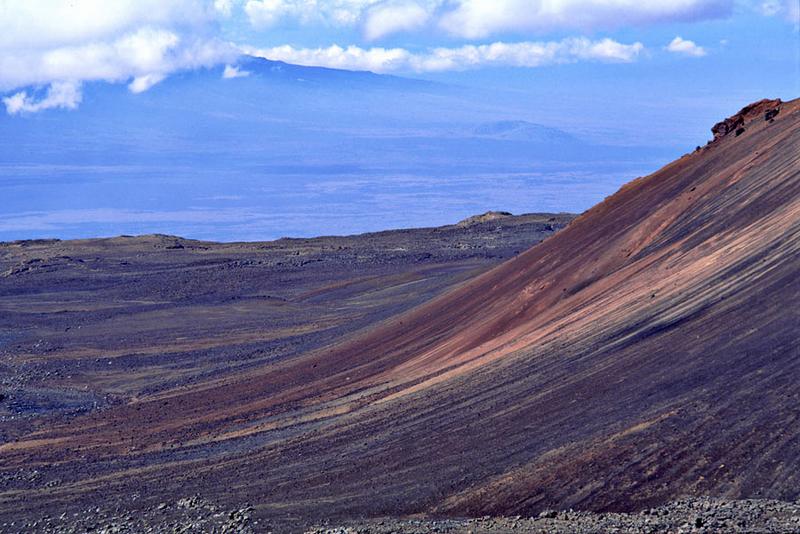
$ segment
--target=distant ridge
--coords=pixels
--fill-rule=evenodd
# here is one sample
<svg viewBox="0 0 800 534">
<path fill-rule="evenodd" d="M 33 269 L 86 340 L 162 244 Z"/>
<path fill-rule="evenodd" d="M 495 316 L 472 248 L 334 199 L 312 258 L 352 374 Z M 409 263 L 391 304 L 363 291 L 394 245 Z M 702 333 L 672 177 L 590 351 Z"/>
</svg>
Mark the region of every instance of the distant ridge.
<svg viewBox="0 0 800 534">
<path fill-rule="evenodd" d="M 573 136 L 559 129 L 525 121 L 517 120 L 507 120 L 481 124 L 473 130 L 474 134 L 480 137 L 486 137 L 499 139 L 524 141 L 567 143 L 575 143 L 579 141 Z"/>
<path fill-rule="evenodd" d="M 488 222 L 513 216 L 510 212 L 500 211 L 489 211 L 482 214 L 469 217 L 457 223 L 457 226 L 462 227 L 466 227 L 482 223 Z"/>
</svg>

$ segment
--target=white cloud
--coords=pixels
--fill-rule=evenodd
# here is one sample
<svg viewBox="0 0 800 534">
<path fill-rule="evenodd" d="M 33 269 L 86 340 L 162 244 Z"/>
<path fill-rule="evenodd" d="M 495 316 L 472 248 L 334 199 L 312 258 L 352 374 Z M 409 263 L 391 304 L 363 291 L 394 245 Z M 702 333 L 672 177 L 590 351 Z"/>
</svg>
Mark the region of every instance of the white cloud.
<svg viewBox="0 0 800 534">
<path fill-rule="evenodd" d="M 223 71 L 222 79 L 229 79 L 240 78 L 250 76 L 251 72 L 245 70 L 241 70 L 238 66 L 226 65 Z"/>
<path fill-rule="evenodd" d="M 49 87 L 44 97 L 36 101 L 34 97 L 23 91 L 2 99 L 8 113 L 12 115 L 20 113 L 31 113 L 53 108 L 57 108 L 76 109 L 81 100 L 80 84 L 76 82 L 53 82 Z"/>
<path fill-rule="evenodd" d="M 221 14 L 226 17 L 231 16 L 235 2 L 234 0 L 214 0 L 213 5 L 215 10 Z"/>
<path fill-rule="evenodd" d="M 460 37 L 479 38 L 503 32 L 547 31 L 557 29 L 581 29 L 585 30 L 613 28 L 679 21 L 691 21 L 726 16 L 731 13 L 733 0 L 499 0 L 458 0 L 454 9 L 447 11 L 440 20 L 440 26 L 447 32 Z"/>
<path fill-rule="evenodd" d="M 423 53 L 414 53 L 402 48 L 388 48 L 375 47 L 367 49 L 354 46 L 345 48 L 335 45 L 326 48 L 298 49 L 287 45 L 265 49 L 243 48 L 247 54 L 303 65 L 380 72 L 426 72 L 452 70 L 465 70 L 488 66 L 535 67 L 580 61 L 633 62 L 645 48 L 641 43 L 623 44 L 610 39 L 592 40 L 585 38 L 570 38 L 559 41 L 507 43 L 500 42 L 484 45 L 470 45 L 454 48 L 436 48 Z"/>
<path fill-rule="evenodd" d="M 201 27 L 214 19 L 216 12 L 205 0 L 114 0 L 112 8 L 106 0 L 26 0 L 22 1 L 2 0 L 0 4 L 0 50 L 31 48 L 45 48 L 72 45 L 116 37 L 133 29 L 148 26 L 158 27 L 179 25 L 187 27 Z"/>
<path fill-rule="evenodd" d="M 250 0 L 245 3 L 244 9 L 252 25 L 261 28 L 271 26 L 278 22 L 284 16 L 291 12 L 290 5 L 283 0 Z"/>
<path fill-rule="evenodd" d="M 88 81 L 99 80 L 121 82 L 134 78 L 148 77 L 151 81 L 158 75 L 163 77 L 177 70 L 211 66 L 234 58 L 239 53 L 233 46 L 219 41 L 180 36 L 172 31 L 163 29 L 143 28 L 108 41 L 94 41 L 78 45 L 39 49 L 24 49 L 11 54 L 0 53 L 0 89 L 10 90 L 19 87 L 47 84 L 55 81 L 72 80 Z M 153 86 L 141 80 L 134 85 L 138 88 Z"/>
<path fill-rule="evenodd" d="M 588 30 L 707 19 L 730 15 L 734 0 L 116 0 L 111 8 L 107 0 L 0 0 L 0 87 L 7 108 L 19 112 L 79 105 L 81 83 L 98 80 L 127 84 L 133 93 L 147 90 L 177 71 L 228 64 L 222 77 L 245 76 L 235 65 L 241 49 L 220 39 L 222 26 L 246 17 L 255 27 L 264 28 L 278 24 L 323 25 L 327 32 L 360 30 L 367 41 L 376 41 L 399 32 L 442 31 L 459 38 L 485 38 L 491 35 L 572 30 Z M 509 42 L 509 37 L 493 44 L 438 48 L 417 52 L 405 48 L 359 47 L 297 48 L 289 45 L 261 51 L 261 55 L 303 64 L 383 72 L 467 69 L 488 65 L 534 66 L 577 61 L 634 61 L 643 48 L 640 43 L 624 44 L 609 39 L 597 40 L 577 38 L 554 41 Z M 740 0 L 764 15 L 783 17 L 800 24 L 799 0 Z M 699 56 L 707 52 L 691 41 L 678 38 L 666 47 L 670 51 Z"/>
<path fill-rule="evenodd" d="M 407 50 L 399 48 L 389 49 L 377 47 L 368 49 L 352 46 L 345 48 L 335 45 L 325 48 L 296 48 L 289 45 L 284 45 L 265 49 L 259 49 L 251 47 L 243 47 L 243 51 L 249 55 L 301 65 L 314 66 L 354 70 L 367 70 L 377 72 L 386 72 L 404 70 L 408 70 L 409 60 L 412 55 Z"/>
<path fill-rule="evenodd" d="M 670 52 L 677 53 L 697 57 L 705 56 L 707 53 L 703 47 L 699 46 L 693 41 L 684 39 L 677 35 L 665 48 Z"/>
<path fill-rule="evenodd" d="M 228 61 L 238 56 L 238 49 L 214 37 L 214 17 L 221 16 L 218 9 L 224 5 L 201 0 L 115 0 L 113 10 L 102 0 L 76 0 L 69 2 L 50 0 L 30 0 L 19 2 L 0 0 L 0 91 L 7 92 L 31 86 L 48 87 L 54 94 L 36 102 L 26 92 L 18 93 L 5 102 L 7 110 L 34 111 L 57 107 L 73 107 L 80 102 L 80 82 L 100 80 L 127 84 L 132 92 L 145 91 L 175 71 L 211 66 Z M 59 92 L 68 87 L 72 88 L 70 94 Z"/>
<path fill-rule="evenodd" d="M 398 2 L 389 2 L 376 5 L 367 11 L 364 26 L 364 35 L 369 40 L 374 40 L 396 32 L 415 30 L 425 25 L 432 14 L 417 2 L 411 1 L 400 1 Z"/>
<path fill-rule="evenodd" d="M 166 75 L 158 73 L 152 73 L 135 77 L 128 86 L 130 91 L 137 94 L 146 91 L 158 83 L 165 79 Z"/>
<path fill-rule="evenodd" d="M 434 19 L 438 27 L 455 36 L 467 38 L 484 38 L 492 35 L 513 32 L 542 32 L 565 29 L 589 30 L 646 25 L 650 24 L 693 21 L 727 16 L 731 14 L 734 0 L 435 0 L 246 0 L 244 10 L 253 26 L 263 28 L 274 26 L 286 18 L 306 24 L 362 25 L 367 39 L 373 40 L 400 31 L 415 31 Z"/>
</svg>

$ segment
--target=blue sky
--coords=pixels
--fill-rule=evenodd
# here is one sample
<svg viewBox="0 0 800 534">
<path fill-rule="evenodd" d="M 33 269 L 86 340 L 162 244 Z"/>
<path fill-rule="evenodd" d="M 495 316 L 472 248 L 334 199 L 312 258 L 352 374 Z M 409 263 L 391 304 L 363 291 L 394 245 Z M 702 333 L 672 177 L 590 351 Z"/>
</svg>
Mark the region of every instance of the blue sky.
<svg viewBox="0 0 800 534">
<path fill-rule="evenodd" d="M 623 185 L 708 141 L 712 124 L 757 99 L 800 97 L 800 0 L 113 0 L 0 0 L 0 240 L 40 237 L 79 237 L 160 232 L 214 240 L 250 240 L 444 224 L 493 208 L 514 211 L 582 211 Z M 402 77 L 392 79 L 290 68 L 278 69 L 248 56 L 304 65 L 368 71 Z M 480 133 L 510 123 L 519 127 L 492 137 Z"/>
</svg>

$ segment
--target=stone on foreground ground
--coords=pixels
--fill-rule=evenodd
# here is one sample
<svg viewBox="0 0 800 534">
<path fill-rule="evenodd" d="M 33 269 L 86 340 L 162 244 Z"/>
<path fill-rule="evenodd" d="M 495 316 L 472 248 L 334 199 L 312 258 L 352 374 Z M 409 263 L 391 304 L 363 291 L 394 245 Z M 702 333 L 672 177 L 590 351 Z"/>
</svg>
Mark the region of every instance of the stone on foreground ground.
<svg viewBox="0 0 800 534">
<path fill-rule="evenodd" d="M 268 533 L 301 532 L 308 534 L 395 534 L 463 533 L 480 534 L 513 532 L 525 534 L 674 533 L 800 533 L 800 503 L 765 499 L 739 500 L 701 498 L 676 501 L 664 506 L 633 513 L 596 513 L 577 511 L 545 511 L 535 517 L 490 517 L 463 519 L 408 519 L 382 518 L 341 523 L 336 522 L 310 527 L 299 525 L 261 523 L 251 517 L 252 507 L 246 504 L 232 509 L 223 508 L 210 501 L 195 495 L 134 512 L 96 508 L 87 510 L 82 513 L 50 517 L 22 524 L 0 524 L 0 532 L 25 532 L 43 530 L 48 532 L 68 534 L 90 532 L 106 534 L 119 533 L 191 533 L 202 532 L 247 534 L 262 532 Z"/>
<path fill-rule="evenodd" d="M 707 498 L 676 501 L 662 507 L 649 509 L 636 513 L 606 513 L 600 514 L 576 511 L 544 511 L 536 517 L 488 517 L 458 520 L 406 520 L 382 519 L 348 523 L 341 525 L 325 525 L 309 530 L 309 534 L 383 534 L 470 533 L 475 534 L 509 532 L 531 534 L 658 533 L 800 533 L 800 503 L 764 499 L 744 500 L 731 500 Z"/>
</svg>

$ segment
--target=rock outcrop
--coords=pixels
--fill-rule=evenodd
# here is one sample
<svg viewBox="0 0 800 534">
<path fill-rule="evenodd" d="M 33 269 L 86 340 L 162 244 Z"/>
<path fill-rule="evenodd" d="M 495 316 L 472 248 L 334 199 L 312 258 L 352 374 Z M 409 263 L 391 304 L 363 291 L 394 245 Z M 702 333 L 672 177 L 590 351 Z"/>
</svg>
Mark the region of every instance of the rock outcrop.
<svg viewBox="0 0 800 534">
<path fill-rule="evenodd" d="M 772 121 L 779 113 L 783 102 L 779 99 L 764 99 L 745 107 L 738 113 L 716 124 L 712 127 L 712 131 L 715 141 L 732 133 L 737 137 L 746 131 L 746 125 L 752 121 Z"/>
</svg>

